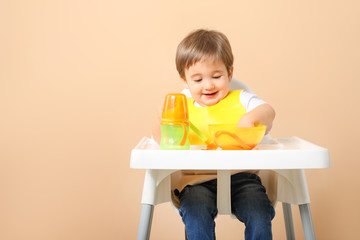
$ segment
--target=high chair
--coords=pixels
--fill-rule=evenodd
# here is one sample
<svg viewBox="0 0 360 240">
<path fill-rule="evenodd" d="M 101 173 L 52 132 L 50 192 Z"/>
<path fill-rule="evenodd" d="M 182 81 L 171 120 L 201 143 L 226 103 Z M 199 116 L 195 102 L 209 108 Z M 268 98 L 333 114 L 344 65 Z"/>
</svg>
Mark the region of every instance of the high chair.
<svg viewBox="0 0 360 240">
<path fill-rule="evenodd" d="M 154 206 L 161 203 L 171 201 L 171 174 L 180 170 L 217 170 L 217 184 L 218 188 L 217 195 L 218 214 L 231 214 L 230 183 L 230 170 L 237 169 L 249 170 L 259 169 L 261 178 L 274 207 L 278 201 L 282 202 L 287 239 L 295 239 L 292 215 L 291 204 L 298 205 L 299 207 L 304 234 L 306 240 L 316 239 L 310 209 L 310 199 L 305 176 L 304 169 L 330 168 L 330 160 L 328 150 L 296 137 L 288 138 L 273 139 L 269 136 L 265 136 L 262 142 L 258 145 L 257 150 L 246 151 L 232 150 L 221 151 L 175 150 L 160 150 L 158 145 L 154 140 L 144 137 L 132 151 L 130 167 L 137 169 L 146 169 L 142 198 L 142 207 L 137 240 L 149 239 Z M 243 89 L 252 92 L 246 85 L 237 80 L 233 79 L 230 85 L 230 89 Z M 226 159 L 226 162 L 218 161 L 220 159 Z"/>
</svg>

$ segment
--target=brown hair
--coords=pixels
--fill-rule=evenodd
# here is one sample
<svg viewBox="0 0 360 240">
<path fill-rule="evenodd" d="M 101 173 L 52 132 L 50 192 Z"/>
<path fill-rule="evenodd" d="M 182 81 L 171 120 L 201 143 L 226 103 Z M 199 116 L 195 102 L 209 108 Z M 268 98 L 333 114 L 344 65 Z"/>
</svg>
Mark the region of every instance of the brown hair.
<svg viewBox="0 0 360 240">
<path fill-rule="evenodd" d="M 180 43 L 177 48 L 176 57 L 176 67 L 180 77 L 185 78 L 185 70 L 205 57 L 209 57 L 218 60 L 222 60 L 226 67 L 229 74 L 231 68 L 233 64 L 234 59 L 229 41 L 226 36 L 222 33 L 214 30 L 208 30 L 200 29 L 192 32 L 183 39 Z"/>
</svg>

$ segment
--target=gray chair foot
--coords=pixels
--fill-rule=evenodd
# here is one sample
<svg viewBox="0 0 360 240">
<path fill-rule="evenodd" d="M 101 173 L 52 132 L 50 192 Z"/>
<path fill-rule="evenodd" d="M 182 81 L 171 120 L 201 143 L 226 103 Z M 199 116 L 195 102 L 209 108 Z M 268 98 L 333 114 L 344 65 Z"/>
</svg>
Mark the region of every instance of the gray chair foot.
<svg viewBox="0 0 360 240">
<path fill-rule="evenodd" d="M 286 239 L 289 240 L 295 240 L 294 226 L 293 223 L 292 213 L 291 204 L 287 203 L 282 203 L 284 218 L 285 227 L 286 231 Z"/>
<path fill-rule="evenodd" d="M 302 222 L 304 234 L 306 240 L 314 240 L 316 239 L 313 225 L 311 213 L 310 208 L 310 204 L 301 204 L 303 205 L 299 205 L 299 208 Z"/>
<path fill-rule="evenodd" d="M 142 207 L 140 219 L 140 222 L 138 232 L 137 240 L 148 240 L 150 237 L 150 233 L 152 221 L 153 213 L 154 206 L 152 205 L 147 204 L 143 204 Z"/>
</svg>

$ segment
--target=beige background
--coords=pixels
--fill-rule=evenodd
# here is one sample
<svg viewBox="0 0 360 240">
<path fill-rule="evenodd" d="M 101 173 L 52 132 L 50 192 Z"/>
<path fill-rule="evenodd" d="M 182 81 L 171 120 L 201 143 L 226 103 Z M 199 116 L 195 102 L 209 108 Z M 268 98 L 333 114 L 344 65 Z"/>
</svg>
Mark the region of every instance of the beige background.
<svg viewBox="0 0 360 240">
<path fill-rule="evenodd" d="M 242 80 L 277 110 L 277 116 L 272 133 L 274 137 L 298 136 L 330 149 L 332 168 L 323 170 L 306 170 L 314 224 L 318 239 L 355 239 L 358 235 L 360 204 L 358 179 L 360 163 L 358 138 L 360 114 L 357 106 L 359 102 L 360 54 L 360 3 L 355 0 L 335 1 L 229 1 L 187 0 L 161 1 L 18 1 L 0 1 L 0 239 L 11 240 L 135 239 L 137 232 L 144 170 L 129 169 L 130 151 L 143 136 L 150 136 L 152 120 L 164 94 L 182 89 L 174 64 L 175 49 L 183 37 L 194 29 L 202 27 L 220 30 L 229 37 L 235 57 L 235 77 Z M 151 239 L 184 239 L 184 230 L 181 220 L 169 204 L 161 204 L 155 210 Z M 221 216 L 216 219 L 218 239 L 243 239 L 243 225 L 227 216 Z M 279 204 L 273 224 L 274 239 L 285 239 L 282 211 Z M 297 239 L 303 239 L 298 211 L 293 207 Z"/>
</svg>

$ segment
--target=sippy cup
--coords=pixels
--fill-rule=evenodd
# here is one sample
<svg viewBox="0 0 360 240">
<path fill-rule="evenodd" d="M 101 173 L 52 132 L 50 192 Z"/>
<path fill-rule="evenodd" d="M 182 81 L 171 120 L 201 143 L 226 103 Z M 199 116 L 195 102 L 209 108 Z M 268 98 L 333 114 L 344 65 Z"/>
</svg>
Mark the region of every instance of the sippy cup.
<svg viewBox="0 0 360 240">
<path fill-rule="evenodd" d="M 190 144 L 188 139 L 189 127 L 189 122 L 188 109 L 186 97 L 184 94 L 168 94 L 165 98 L 162 115 L 161 128 L 161 134 L 160 149 L 175 150 L 186 150 L 190 149 Z"/>
</svg>

